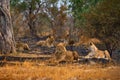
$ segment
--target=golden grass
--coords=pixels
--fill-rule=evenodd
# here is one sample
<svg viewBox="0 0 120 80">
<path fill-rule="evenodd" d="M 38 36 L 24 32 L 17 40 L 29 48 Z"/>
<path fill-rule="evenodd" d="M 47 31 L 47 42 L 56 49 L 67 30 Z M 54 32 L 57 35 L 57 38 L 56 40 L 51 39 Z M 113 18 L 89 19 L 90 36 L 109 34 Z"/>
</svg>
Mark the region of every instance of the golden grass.
<svg viewBox="0 0 120 80">
<path fill-rule="evenodd" d="M 53 66 L 48 66 L 43 63 L 45 62 L 40 62 L 40 65 L 37 65 L 37 63 L 27 62 L 25 62 L 21 64 L 18 62 L 19 63 L 15 63 L 17 64 L 13 66 L 7 65 L 3 67 L 0 67 L 0 80 L 120 80 L 120 67 L 118 66 L 111 66 L 105 67 L 98 65 L 93 65 L 95 66 L 89 65 L 72 64 L 68 64 Z"/>
<path fill-rule="evenodd" d="M 43 54 L 38 55 L 33 53 L 14 53 L 12 54 L 5 54 L 7 55 L 3 54 L 0 54 L 0 56 L 5 56 L 18 57 L 30 57 L 32 58 L 37 57 L 35 58 L 40 57 L 51 57 L 51 55 L 43 55 L 45 54 L 41 55 Z"/>
</svg>

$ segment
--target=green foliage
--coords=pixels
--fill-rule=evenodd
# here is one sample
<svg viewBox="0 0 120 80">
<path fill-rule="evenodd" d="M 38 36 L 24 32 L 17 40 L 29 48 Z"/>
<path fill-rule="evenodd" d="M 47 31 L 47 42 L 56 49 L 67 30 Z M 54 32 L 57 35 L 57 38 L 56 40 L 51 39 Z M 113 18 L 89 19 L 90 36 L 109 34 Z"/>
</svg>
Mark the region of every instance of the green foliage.
<svg viewBox="0 0 120 80">
<path fill-rule="evenodd" d="M 18 13 L 25 11 L 29 5 L 25 2 L 20 0 L 11 0 L 11 10 L 12 10 L 16 12 L 20 12 Z"/>
<path fill-rule="evenodd" d="M 15 7 L 18 3 L 19 2 L 22 0 L 10 0 L 11 7 Z"/>
<path fill-rule="evenodd" d="M 71 4 L 69 6 L 70 9 L 72 14 L 73 14 L 75 23 L 75 26 L 80 27 L 85 33 L 85 35 L 88 35 L 90 37 L 96 37 L 103 41 L 104 42 L 106 46 L 110 53 L 111 52 L 112 54 L 112 50 L 114 50 L 120 46 L 120 36 L 119 38 L 120 34 L 120 0 L 69 0 L 69 1 Z"/>
<path fill-rule="evenodd" d="M 90 11 L 91 7 L 93 7 L 100 1 L 102 0 L 70 0 L 68 1 L 72 4 L 69 5 L 69 8 L 71 8 L 72 13 L 74 17 L 76 23 L 75 24 L 77 27 L 81 25 L 85 22 L 85 19 L 83 15 L 84 13 L 88 13 Z"/>
<path fill-rule="evenodd" d="M 109 48 L 109 50 L 113 50 L 119 47 L 120 45 L 120 40 L 119 35 L 120 37 L 120 0 L 106 0 L 102 2 L 97 5 L 96 6 L 95 8 L 91 9 L 91 11 L 90 12 L 85 14 L 86 22 L 86 29 L 85 29 L 89 36 L 94 37 L 96 37 L 100 39 L 105 43 L 107 48 Z"/>
</svg>

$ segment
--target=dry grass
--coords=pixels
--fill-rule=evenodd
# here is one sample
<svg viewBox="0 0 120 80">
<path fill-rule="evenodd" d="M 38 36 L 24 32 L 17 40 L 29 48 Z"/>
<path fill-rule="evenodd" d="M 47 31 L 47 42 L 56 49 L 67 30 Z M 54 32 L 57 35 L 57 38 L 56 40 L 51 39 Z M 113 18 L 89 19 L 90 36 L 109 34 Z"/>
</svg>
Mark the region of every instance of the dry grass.
<svg viewBox="0 0 120 80">
<path fill-rule="evenodd" d="M 33 53 L 12 53 L 14 54 L 9 54 L 3 55 L 5 54 L 0 54 L 0 56 L 5 56 L 18 57 L 37 57 L 35 58 L 40 57 L 51 57 L 51 55 L 46 55 L 42 54 L 44 55 L 40 54 L 40 55 Z"/>
<path fill-rule="evenodd" d="M 45 62 L 40 62 L 40 65 L 36 65 L 36 63 L 29 62 L 25 62 L 21 64 L 18 62 L 19 63 L 15 63 L 17 64 L 13 66 L 7 65 L 3 67 L 0 67 L 0 80 L 120 80 L 120 67 L 118 66 L 110 66 L 104 67 L 100 65 L 93 65 L 95 66 L 89 65 L 72 64 L 68 64 L 53 66 L 47 66 L 43 63 Z"/>
</svg>

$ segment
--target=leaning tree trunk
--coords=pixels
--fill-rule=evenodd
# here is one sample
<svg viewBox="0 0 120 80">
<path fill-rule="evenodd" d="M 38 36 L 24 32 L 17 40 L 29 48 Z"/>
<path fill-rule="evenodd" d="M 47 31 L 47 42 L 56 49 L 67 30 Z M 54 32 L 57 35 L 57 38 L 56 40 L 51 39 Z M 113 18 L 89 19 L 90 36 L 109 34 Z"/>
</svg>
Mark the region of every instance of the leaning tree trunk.
<svg viewBox="0 0 120 80">
<path fill-rule="evenodd" d="M 15 43 L 13 34 L 13 30 L 12 25 L 10 13 L 10 0 L 0 0 L 0 53 L 5 53 L 3 54 L 14 52 L 16 52 L 15 47 Z"/>
</svg>

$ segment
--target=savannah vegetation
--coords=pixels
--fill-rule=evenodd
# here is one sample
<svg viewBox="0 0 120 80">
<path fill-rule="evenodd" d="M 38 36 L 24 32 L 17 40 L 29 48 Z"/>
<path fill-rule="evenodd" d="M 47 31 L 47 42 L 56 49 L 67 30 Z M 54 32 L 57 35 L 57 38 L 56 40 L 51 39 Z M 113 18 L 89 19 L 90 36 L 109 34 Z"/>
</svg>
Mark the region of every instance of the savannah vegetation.
<svg viewBox="0 0 120 80">
<path fill-rule="evenodd" d="M 0 0 L 0 80 L 120 80 L 120 71 L 119 73 L 120 67 L 120 39 L 120 0 Z M 107 50 L 109 53 L 112 60 L 108 63 L 100 62 L 85 61 L 80 62 L 81 59 L 89 53 L 89 51 L 86 44 L 89 44 L 89 42 L 93 42 L 96 45 L 98 49 L 103 50 Z"/>
</svg>

